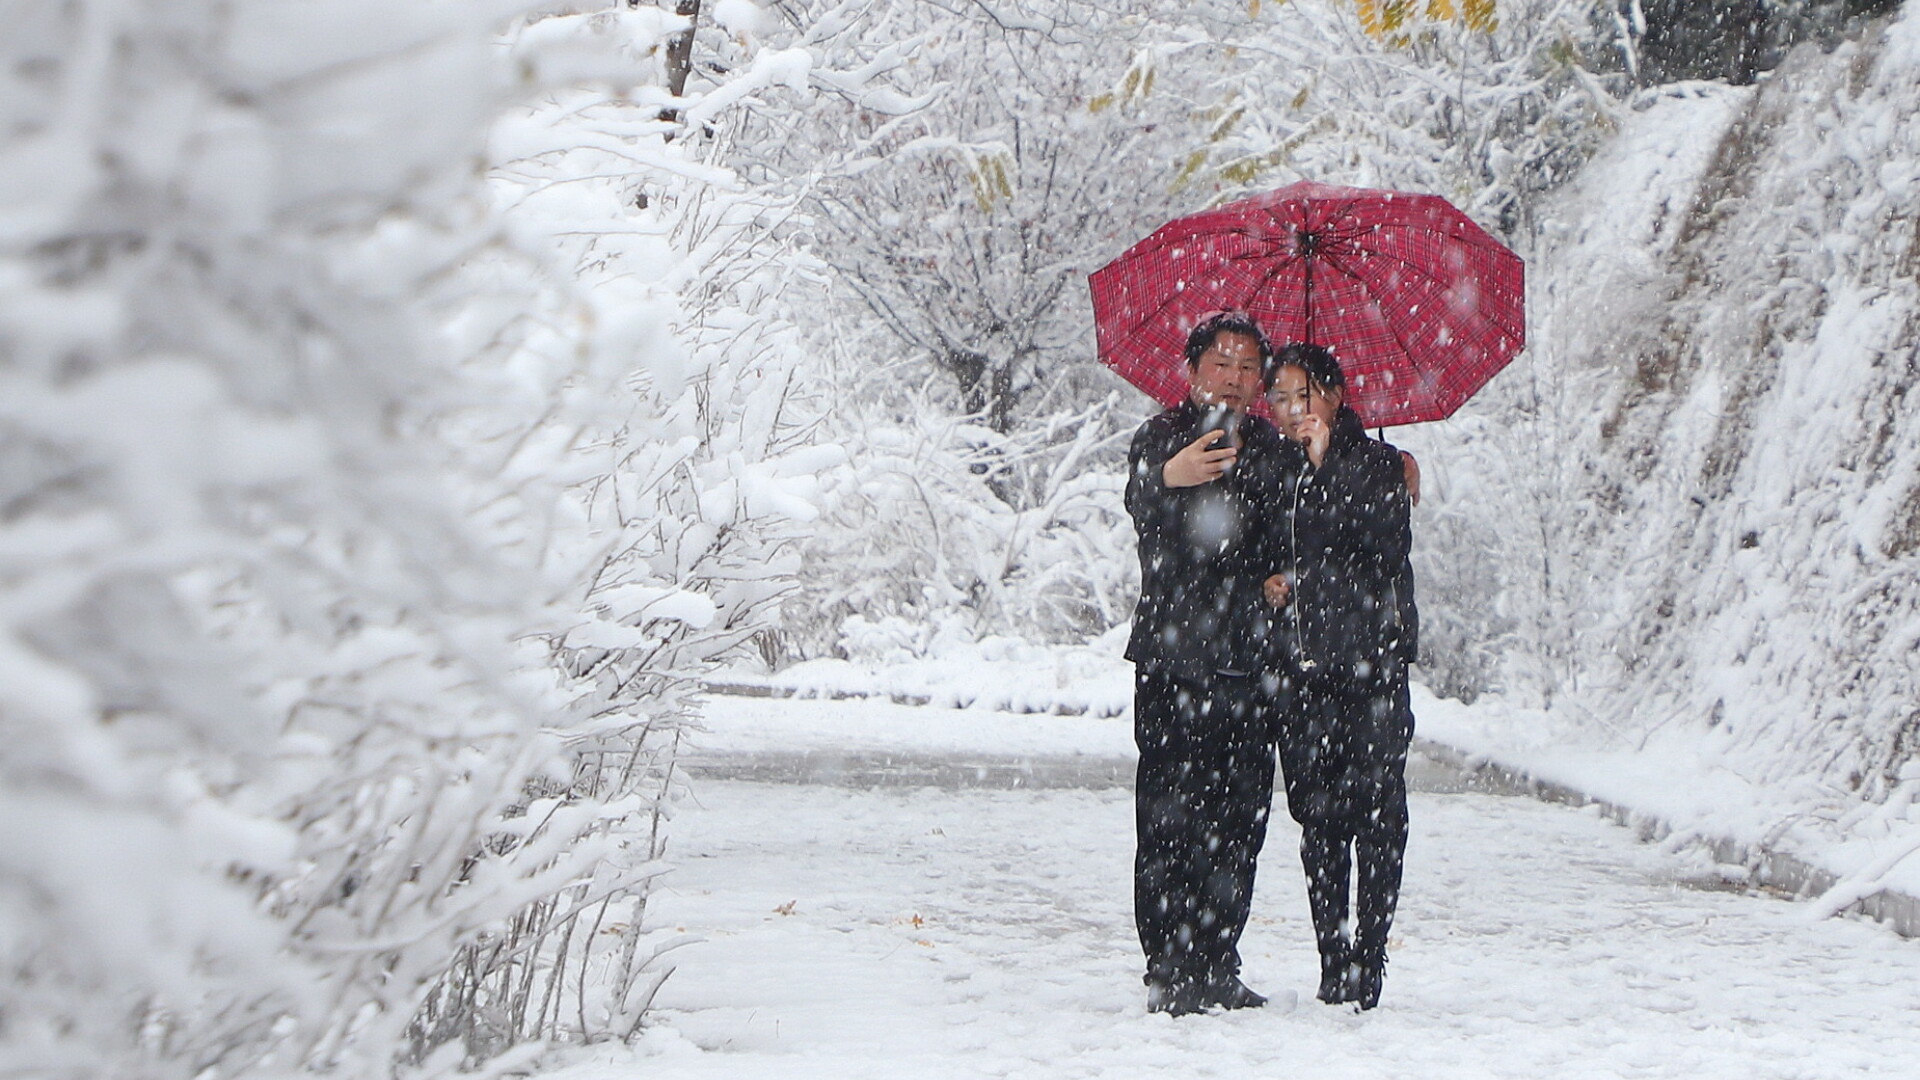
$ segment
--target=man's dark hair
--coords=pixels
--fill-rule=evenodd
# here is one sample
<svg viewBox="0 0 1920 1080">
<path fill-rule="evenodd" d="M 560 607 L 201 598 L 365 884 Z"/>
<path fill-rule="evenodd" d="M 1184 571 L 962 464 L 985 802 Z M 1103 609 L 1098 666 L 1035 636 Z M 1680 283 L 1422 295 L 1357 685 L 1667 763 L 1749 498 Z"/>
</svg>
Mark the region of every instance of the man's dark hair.
<svg viewBox="0 0 1920 1080">
<path fill-rule="evenodd" d="M 1265 333 L 1251 315 L 1238 311 L 1221 311 L 1206 317 L 1189 332 L 1185 348 L 1186 365 L 1191 369 L 1196 366 L 1202 354 L 1210 348 L 1220 333 L 1239 333 L 1253 338 L 1257 344 L 1261 366 L 1262 385 L 1270 390 L 1275 370 L 1273 349 Z"/>
<path fill-rule="evenodd" d="M 1274 358 L 1272 366 L 1275 371 L 1287 366 L 1299 367 L 1304 371 L 1310 383 L 1324 394 L 1344 390 L 1345 382 L 1342 370 L 1337 360 L 1329 350 L 1320 345 L 1305 343 L 1291 343 L 1280 349 Z"/>
</svg>

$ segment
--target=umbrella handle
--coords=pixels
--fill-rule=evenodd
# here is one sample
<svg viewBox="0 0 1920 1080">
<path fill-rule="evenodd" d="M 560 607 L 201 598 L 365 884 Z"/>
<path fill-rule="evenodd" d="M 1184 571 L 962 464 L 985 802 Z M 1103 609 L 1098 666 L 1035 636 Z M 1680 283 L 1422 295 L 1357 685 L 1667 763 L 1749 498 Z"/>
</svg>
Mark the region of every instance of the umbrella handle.
<svg viewBox="0 0 1920 1080">
<path fill-rule="evenodd" d="M 1306 288 L 1302 288 L 1302 301 L 1306 307 L 1306 314 L 1300 328 L 1300 337 L 1305 344 L 1313 344 L 1313 256 L 1319 252 L 1319 237 L 1312 233 L 1301 233 L 1300 238 L 1300 263 L 1302 263 L 1302 276 L 1306 281 Z"/>
</svg>

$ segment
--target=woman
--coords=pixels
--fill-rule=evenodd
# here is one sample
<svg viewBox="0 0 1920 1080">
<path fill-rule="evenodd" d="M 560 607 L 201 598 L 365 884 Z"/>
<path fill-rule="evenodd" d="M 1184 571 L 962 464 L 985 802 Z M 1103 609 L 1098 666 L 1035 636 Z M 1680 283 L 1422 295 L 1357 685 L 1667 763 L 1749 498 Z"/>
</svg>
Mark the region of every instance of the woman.
<svg viewBox="0 0 1920 1080">
<path fill-rule="evenodd" d="M 1360 417 L 1344 405 L 1345 381 L 1336 359 L 1323 347 L 1296 344 L 1279 351 L 1270 399 L 1277 425 L 1293 449 L 1270 474 L 1265 491 L 1268 523 L 1264 538 L 1273 575 L 1266 580 L 1267 600 L 1282 610 L 1270 638 L 1268 684 L 1276 688 L 1275 729 L 1289 810 L 1302 829 L 1302 856 L 1321 961 L 1320 1000 L 1372 1009 L 1379 1000 L 1407 833 L 1405 763 L 1412 732 L 1406 673 L 1418 645 L 1412 593 L 1408 491 L 1399 452 L 1366 436 Z M 1349 878 L 1358 863 L 1355 934 L 1348 939 Z"/>
</svg>

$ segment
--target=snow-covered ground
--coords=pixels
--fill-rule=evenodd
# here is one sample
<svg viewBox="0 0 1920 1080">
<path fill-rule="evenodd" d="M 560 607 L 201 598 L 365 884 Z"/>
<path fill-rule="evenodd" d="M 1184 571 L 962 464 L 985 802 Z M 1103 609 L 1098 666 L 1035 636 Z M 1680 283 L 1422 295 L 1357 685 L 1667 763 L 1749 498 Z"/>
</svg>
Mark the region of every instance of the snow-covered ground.
<svg viewBox="0 0 1920 1080">
<path fill-rule="evenodd" d="M 1806 801 L 1732 769 L 1714 733 L 1675 724 L 1647 746 L 1605 745 L 1578 736 L 1581 719 L 1485 696 L 1471 706 L 1437 697 L 1415 684 L 1416 735 L 1452 750 L 1614 804 L 1669 831 L 1674 847 L 1688 841 L 1729 842 L 1753 854 L 1781 854 L 1832 875 L 1839 883 L 1826 901 L 1832 911 L 1883 888 L 1915 898 L 1920 891 L 1920 766 L 1895 798 L 1844 817 L 1808 813 Z M 796 702 L 792 710 L 769 712 L 743 724 L 734 702 L 713 700 L 711 744 L 776 757 L 815 754 L 815 772 L 847 746 L 903 755 L 970 755 L 985 767 L 1014 768 L 1031 755 L 1090 755 L 1111 762 L 1133 754 L 1124 714 L 1131 701 L 1132 667 L 1119 657 L 1120 646 L 1053 647 L 997 642 L 876 668 L 832 660 L 794 666 L 774 677 L 736 673 L 721 681 L 819 697 L 871 695 L 962 709 Z M 1034 711 L 1019 717 L 996 709 Z"/>
<path fill-rule="evenodd" d="M 1315 967 L 1290 822 L 1275 823 L 1244 948 L 1247 981 L 1276 999 L 1264 1010 L 1173 1019 L 1145 1014 L 1130 916 L 1131 800 L 1125 786 L 1044 789 L 747 782 L 698 778 L 673 825 L 675 871 L 654 899 L 648 920 L 705 938 L 681 951 L 647 1035 L 635 1050 L 592 1050 L 548 1080 L 651 1078 L 1296 1076 L 1349 1077 L 1772 1077 L 1907 1076 L 1920 1058 L 1920 945 L 1858 920 L 1808 921 L 1802 905 L 1720 889 L 1715 869 L 1671 848 L 1646 844 L 1591 812 L 1481 794 L 1416 793 L 1404 899 L 1382 1008 L 1365 1016 L 1311 1001 Z M 700 756 L 710 763 L 786 751 L 869 759 L 891 755 L 1026 757 L 1038 768 L 1126 753 L 1125 721 L 918 708 L 863 701 L 808 702 L 713 698 Z"/>
</svg>

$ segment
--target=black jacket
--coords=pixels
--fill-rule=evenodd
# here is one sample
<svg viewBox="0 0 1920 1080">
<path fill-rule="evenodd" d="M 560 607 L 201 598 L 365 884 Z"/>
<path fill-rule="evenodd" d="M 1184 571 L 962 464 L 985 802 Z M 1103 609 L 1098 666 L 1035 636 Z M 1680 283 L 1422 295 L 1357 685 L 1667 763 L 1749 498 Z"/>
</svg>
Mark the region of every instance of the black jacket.
<svg viewBox="0 0 1920 1080">
<path fill-rule="evenodd" d="M 1409 501 L 1399 451 L 1367 436 L 1358 416 L 1344 407 L 1336 418 L 1326 458 L 1318 469 L 1310 464 L 1302 447 L 1291 441 L 1260 471 L 1261 503 L 1271 507 L 1262 539 L 1267 571 L 1288 574 L 1293 588 L 1291 600 L 1272 625 L 1268 666 L 1294 675 L 1312 673 L 1344 681 L 1378 682 L 1401 677 L 1418 654 L 1418 620 L 1409 555 L 1411 544 Z"/>
<path fill-rule="evenodd" d="M 1233 470 L 1221 479 L 1191 488 L 1169 489 L 1161 475 L 1165 461 L 1205 432 L 1203 411 L 1189 401 L 1149 419 L 1136 433 L 1130 449 L 1126 506 L 1136 526 L 1143 587 L 1126 653 L 1128 661 L 1184 679 L 1199 680 L 1221 673 L 1252 674 L 1260 669 L 1268 623 L 1274 616 L 1261 597 L 1261 582 L 1265 577 L 1254 477 L 1266 475 L 1269 459 L 1283 450 L 1283 441 L 1268 421 L 1248 415 L 1240 422 L 1241 451 Z"/>
</svg>

